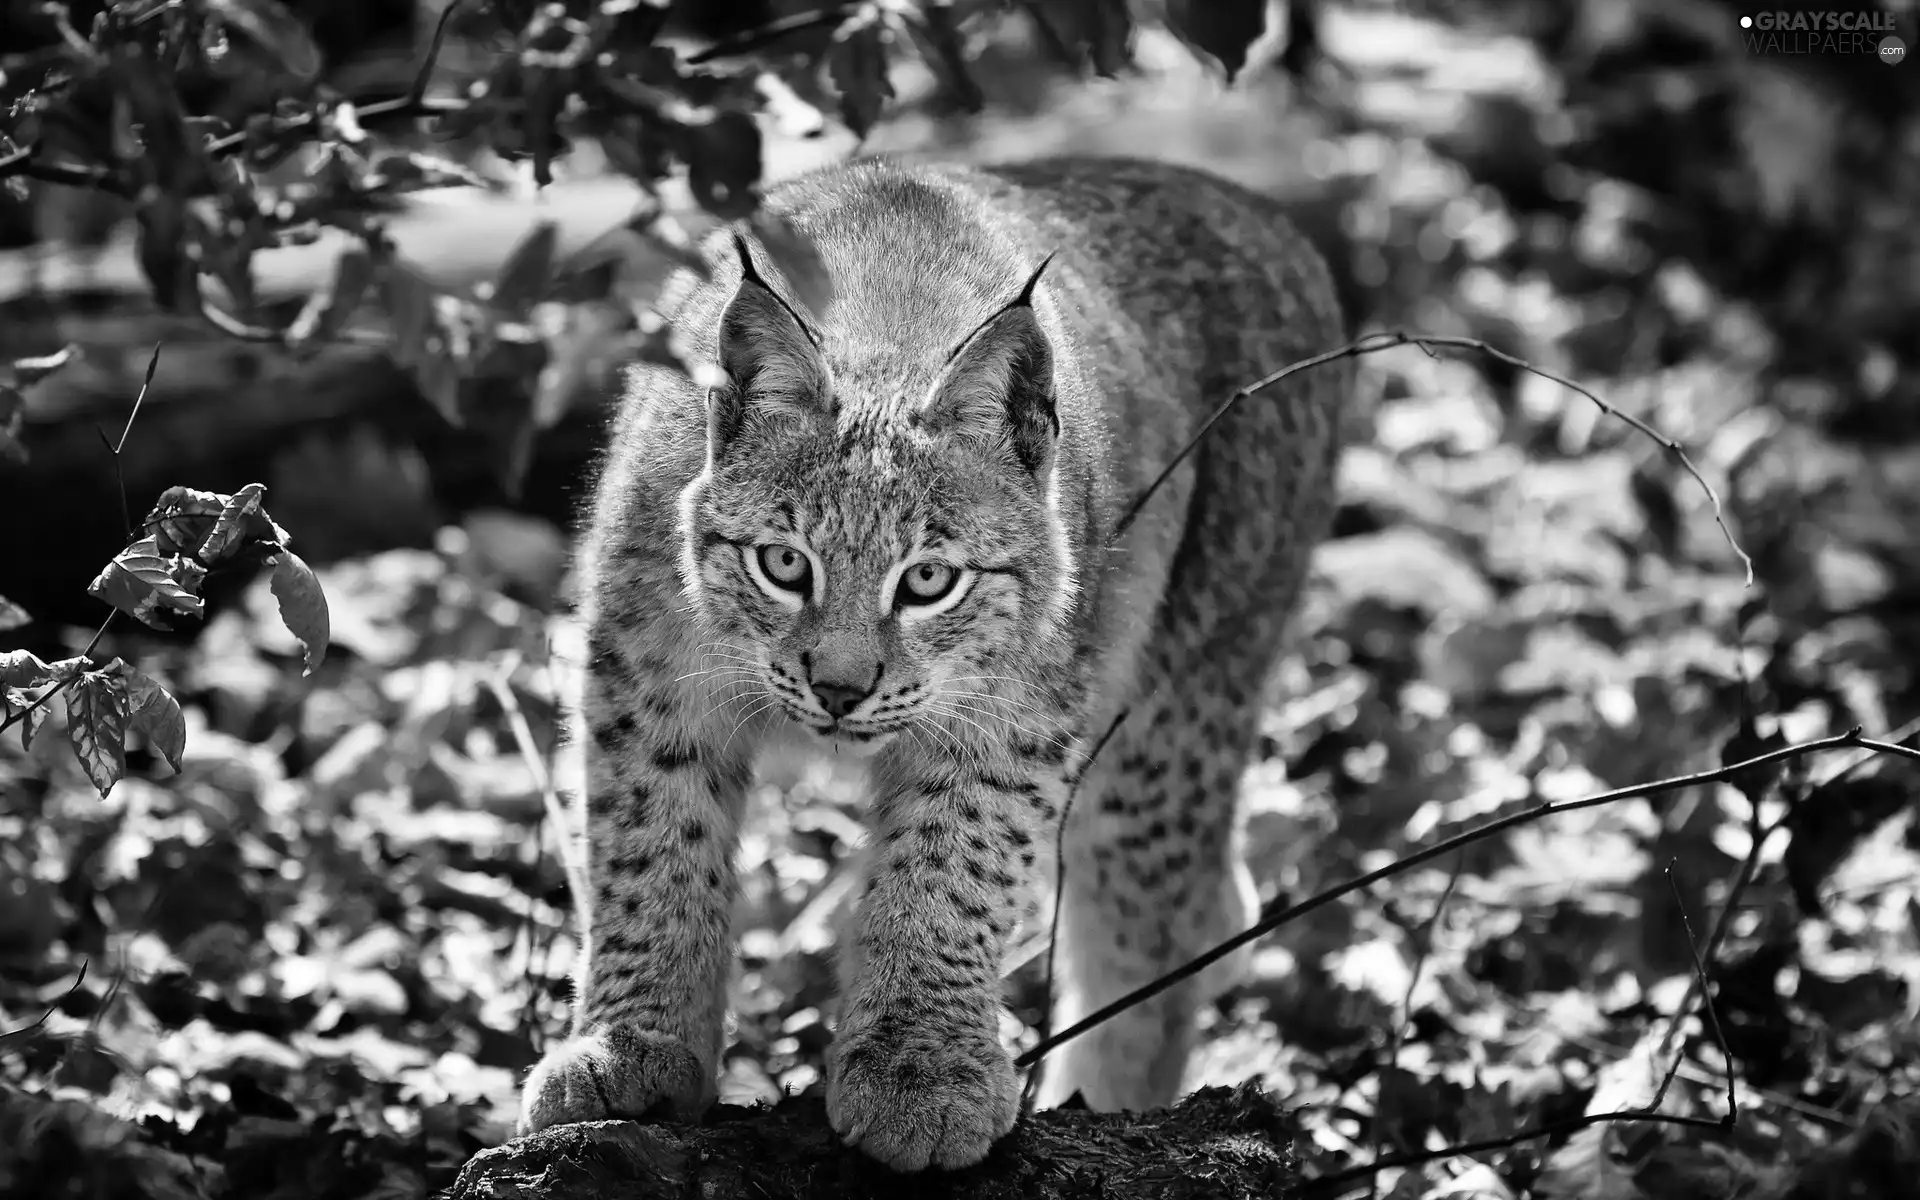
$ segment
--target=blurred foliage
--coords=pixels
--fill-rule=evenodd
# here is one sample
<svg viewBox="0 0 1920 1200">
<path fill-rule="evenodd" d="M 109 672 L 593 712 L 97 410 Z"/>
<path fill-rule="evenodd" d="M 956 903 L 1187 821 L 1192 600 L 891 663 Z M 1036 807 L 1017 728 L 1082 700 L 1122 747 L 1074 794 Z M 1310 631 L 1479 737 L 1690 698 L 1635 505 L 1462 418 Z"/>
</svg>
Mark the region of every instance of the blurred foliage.
<svg viewBox="0 0 1920 1200">
<path fill-rule="evenodd" d="M 750 210 L 771 126 L 833 122 L 979 155 L 1049 144 L 1186 155 L 1294 196 L 1364 323 L 1475 337 L 1578 381 L 1685 443 L 1724 496 L 1759 583 L 1749 592 L 1697 489 L 1658 447 L 1524 371 L 1402 350 L 1364 360 L 1341 514 L 1270 706 L 1248 830 L 1264 897 L 1296 900 L 1491 818 L 1860 726 L 1908 732 L 1920 710 L 1915 369 L 1920 108 L 1913 69 L 1747 51 L 1730 5 L 1703 0 L 1515 0 L 1287 6 L 1287 38 L 1247 50 L 1243 6 L 1032 0 L 1019 4 L 478 4 L 456 10 L 426 90 L 412 88 L 440 9 L 418 13 L 401 67 L 346 92 L 337 84 L 378 6 L 158 0 L 8 13 L 0 175 L 134 196 L 155 294 L 241 336 L 298 350 L 341 338 L 389 346 L 448 420 L 460 420 L 483 382 L 521 397 L 525 438 L 566 405 L 556 365 L 660 352 L 630 264 L 684 259 L 688 218 L 662 199 L 672 182 L 720 217 Z M 543 829 L 573 627 L 559 614 L 565 531 L 512 513 L 473 512 L 424 548 L 316 564 L 332 634 L 311 675 L 264 577 L 187 644 L 116 633 L 99 644 L 177 700 L 184 741 L 132 730 L 122 780 L 104 796 L 57 738 L 0 744 L 0 1188 L 51 1196 L 418 1196 L 508 1130 L 515 1079 L 563 1024 L 570 950 L 564 877 Z M 1694 786 L 1529 825 L 1321 910 L 1263 942 L 1257 983 L 1212 1013 L 1194 1082 L 1262 1081 L 1302 1107 L 1303 1156 L 1320 1174 L 1644 1102 L 1673 1063 L 1662 1113 L 1719 1117 L 1733 1072 L 1741 1111 L 1727 1129 L 1607 1125 L 1385 1172 L 1379 1195 L 1580 1198 L 1889 1196 L 1911 1185 L 1920 1137 L 1920 805 L 1910 762 L 1822 757 L 1767 779 Z M 742 959 L 722 1098 L 742 1104 L 817 1085 L 831 1017 L 831 931 L 861 827 L 858 800 L 832 772 L 776 772 L 757 792 L 740 858 Z M 623 228 L 572 258 L 538 225 L 480 287 L 456 292 L 418 278 L 382 229 L 412 190 L 448 181 L 521 187 L 584 143 L 653 191 Z M 250 256 L 326 224 L 354 235 L 333 283 L 292 312 L 248 304 Z M 1012 979 L 1011 1040 L 1034 1041 L 1045 982 L 1035 966 Z M 1686 1008 L 1696 945 L 1725 928 L 1708 969 L 1719 1033 Z M 1170 17 L 1190 50 L 1242 79 L 1231 94 L 1163 54 Z M 0 390 L 0 432 L 43 369 L 29 361 Z"/>
<path fill-rule="evenodd" d="M 532 436 L 558 419 L 578 384 L 576 358 L 671 357 L 657 326 L 618 288 L 623 255 L 652 254 L 651 263 L 691 263 L 689 231 L 659 201 L 652 188 L 672 174 L 708 215 L 729 220 L 754 215 L 764 160 L 761 117 L 818 127 L 827 108 L 863 137 L 892 98 L 891 66 L 905 56 L 930 67 L 959 108 L 977 110 L 983 97 L 966 61 L 970 27 L 1000 16 L 986 0 L 872 0 L 809 8 L 771 1 L 721 6 L 682 0 L 471 0 L 413 5 L 423 53 L 411 79 L 346 93 L 334 84 L 329 60 L 351 58 L 355 36 L 384 30 L 372 6 L 287 5 L 278 0 L 39 0 L 8 18 L 19 50 L 0 59 L 0 182 L 23 202 L 30 181 L 110 198 L 62 204 L 55 221 L 86 243 L 130 209 L 141 268 L 162 309 L 199 314 L 225 334 L 302 353 L 331 341 L 387 347 L 446 421 L 462 427 L 506 384 L 528 398 L 505 432 L 504 471 L 523 475 Z M 412 192 L 461 184 L 499 189 L 523 176 L 539 187 L 582 141 L 645 189 L 633 216 L 570 263 L 555 260 L 553 231 L 538 227 L 489 280 L 470 290 L 438 287 L 409 265 L 384 228 Z M 1134 24 L 1124 8 L 1106 1 L 1045 0 L 1027 6 L 1062 60 L 1119 71 Z M 331 278 L 298 312 L 278 311 L 255 292 L 256 254 L 315 242 L 328 227 L 352 236 Z M 1173 26 L 1234 70 L 1261 29 L 1262 3 L 1170 9 Z M 478 171 L 453 157 L 380 136 L 427 120 L 447 149 L 484 152 L 500 170 Z M 582 335 L 602 343 L 623 333 L 613 350 L 581 348 Z M 777 252 L 794 241 L 763 227 Z"/>
</svg>

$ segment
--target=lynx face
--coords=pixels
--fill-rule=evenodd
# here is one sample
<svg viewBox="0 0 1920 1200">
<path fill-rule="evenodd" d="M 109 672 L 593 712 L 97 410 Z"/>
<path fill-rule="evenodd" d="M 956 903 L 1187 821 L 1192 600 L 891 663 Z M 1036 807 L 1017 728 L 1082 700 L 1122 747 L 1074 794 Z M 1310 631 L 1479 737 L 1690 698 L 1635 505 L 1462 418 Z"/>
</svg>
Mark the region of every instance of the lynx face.
<svg viewBox="0 0 1920 1200">
<path fill-rule="evenodd" d="M 758 696 L 800 724 L 848 746 L 873 749 L 904 728 L 965 724 L 991 717 L 1005 658 L 1027 644 L 1058 585 L 1058 564 L 1050 562 L 1046 498 L 1029 474 L 918 428 L 848 430 L 846 419 L 813 422 L 786 421 L 741 436 L 690 504 L 689 541 L 697 567 L 690 588 L 716 636 L 702 660 L 723 682 L 716 695 Z"/>
<path fill-rule="evenodd" d="M 742 242 L 743 279 L 720 321 L 719 358 L 726 381 L 709 396 L 708 468 L 682 495 L 682 574 L 688 596 L 715 637 L 701 648 L 721 701 L 759 702 L 850 749 L 872 749 L 907 728 L 968 744 L 953 731 L 1008 715 L 1008 690 L 1023 673 L 1008 663 L 1057 622 L 1072 569 L 1049 476 L 1057 425 L 1052 408 L 1051 351 L 1030 306 L 1032 286 L 974 330 L 958 329 L 946 363 L 829 360 L 822 337 L 760 279 Z"/>
</svg>

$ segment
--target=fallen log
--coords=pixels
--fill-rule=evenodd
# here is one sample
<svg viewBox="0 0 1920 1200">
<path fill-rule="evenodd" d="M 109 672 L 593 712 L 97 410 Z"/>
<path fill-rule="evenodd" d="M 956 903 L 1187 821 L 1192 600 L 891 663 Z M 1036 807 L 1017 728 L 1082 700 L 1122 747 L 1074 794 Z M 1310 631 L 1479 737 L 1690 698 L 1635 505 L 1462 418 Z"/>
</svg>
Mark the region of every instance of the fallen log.
<svg viewBox="0 0 1920 1200">
<path fill-rule="evenodd" d="M 1272 1098 L 1252 1086 L 1202 1089 L 1171 1108 L 1138 1114 L 1053 1109 L 1029 1115 L 981 1164 L 963 1171 L 900 1175 L 841 1145 L 828 1125 L 822 1099 L 787 1099 L 769 1110 L 718 1105 L 699 1126 L 606 1121 L 560 1126 L 481 1152 L 465 1166 L 442 1200 L 762 1200 L 1202 1200 L 1279 1197 L 1304 1182 L 1291 1147 L 1297 1128 Z"/>
</svg>

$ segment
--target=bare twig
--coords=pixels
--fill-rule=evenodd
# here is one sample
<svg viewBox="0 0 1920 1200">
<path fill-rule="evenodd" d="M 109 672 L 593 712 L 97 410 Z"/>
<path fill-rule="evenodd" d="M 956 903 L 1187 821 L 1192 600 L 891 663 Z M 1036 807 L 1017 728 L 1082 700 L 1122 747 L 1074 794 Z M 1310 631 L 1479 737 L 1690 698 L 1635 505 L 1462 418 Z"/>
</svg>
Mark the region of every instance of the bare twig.
<svg viewBox="0 0 1920 1200">
<path fill-rule="evenodd" d="M 1708 962 L 1713 962 L 1731 929 L 1733 914 L 1738 910 L 1740 898 L 1751 884 L 1758 871 L 1764 844 L 1781 825 L 1760 827 L 1756 820 L 1749 851 L 1740 868 L 1710 932 L 1704 948 L 1695 948 L 1690 927 L 1688 933 L 1689 948 L 1694 948 L 1697 956 Z M 1704 991 L 1706 984 L 1705 974 L 1699 974 L 1689 985 L 1680 1007 L 1682 1012 L 1690 1007 L 1697 993 Z M 1663 1054 L 1669 1049 L 1675 1036 L 1676 1028 L 1669 1028 L 1661 1046 Z M 1903 747 L 1889 747 L 1892 751 L 1910 753 L 1919 758 L 1920 753 Z M 1729 1055 L 1729 1069 L 1733 1061 Z"/>
<path fill-rule="evenodd" d="M 1316 1195 L 1389 1169 L 1417 1166 L 1441 1159 L 1475 1155 L 1509 1148 L 1534 1139 L 1551 1138 L 1602 1123 L 1639 1121 L 1716 1130 L 1724 1127 L 1719 1119 L 1662 1113 L 1649 1107 L 1594 1114 L 1534 1125 L 1506 1135 L 1429 1150 L 1415 1151 L 1387 1157 L 1311 1180 L 1301 1186 L 1301 1195 Z"/>
<path fill-rule="evenodd" d="M 1746 1089 L 1750 1105 L 1756 1102 L 1780 1108 L 1839 1132 L 1850 1133 L 1857 1129 L 1858 1125 L 1836 1110 L 1809 1102 L 1787 1094 L 1748 1083 Z M 1617 1059 L 1629 1052 L 1625 1049 L 1602 1040 L 1575 1033 L 1564 1033 L 1565 1041 L 1592 1054 Z M 1690 1083 L 1711 1086 L 1718 1082 L 1714 1074 L 1677 1059 L 1677 1076 Z"/>
<path fill-rule="evenodd" d="M 1851 775 L 1866 764 L 1879 757 L 1877 752 L 1869 751 L 1836 768 L 1832 773 L 1814 782 L 1812 786 L 1817 787 L 1837 782 Z M 1907 721 L 1884 736 L 1883 741 L 1904 745 L 1920 735 L 1920 716 Z"/>
<path fill-rule="evenodd" d="M 466 111 L 469 106 L 465 100 L 457 97 L 414 97 L 409 95 L 355 107 L 355 118 L 362 126 L 421 117 L 456 115 Z M 211 140 L 207 145 L 207 153 L 216 158 L 228 157 L 245 148 L 248 136 L 244 130 Z M 285 138 L 297 135 L 302 138 L 311 136 L 319 122 L 317 114 L 304 114 L 289 119 L 275 131 L 275 136 Z"/>
<path fill-rule="evenodd" d="M 1043 1000 L 1044 1005 L 1039 1032 L 1043 1041 L 1050 1029 L 1054 1002 L 1055 967 L 1061 913 L 1063 908 L 1066 861 L 1065 838 L 1068 820 L 1081 784 L 1094 763 L 1125 721 L 1131 710 L 1123 707 L 1079 767 L 1065 798 L 1056 823 L 1055 838 L 1055 865 L 1052 908 L 1044 969 Z M 1021 1112 L 1031 1112 L 1040 1071 L 1030 1070 L 1023 1085 Z"/>
<path fill-rule="evenodd" d="M 117 443 L 108 441 L 103 431 L 100 435 L 112 458 L 123 524 L 131 532 L 132 525 L 124 478 L 120 464 L 120 455 L 155 374 L 163 343 L 155 343 L 141 387 Z M 66 687 L 75 676 L 69 676 L 50 687 L 31 704 L 0 722 L 0 732 L 26 720 Z M 80 658 L 89 660 L 118 614 L 118 609 L 111 609 L 81 653 Z"/>
<path fill-rule="evenodd" d="M 1391 1031 L 1385 1065 L 1386 1071 L 1394 1070 L 1404 1042 L 1404 1030 L 1410 1018 L 1415 991 L 1432 949 L 1433 935 L 1460 880 L 1464 866 L 1464 855 L 1456 859 L 1447 883 L 1430 916 L 1419 926 L 1409 932 L 1415 943 L 1415 955 L 1399 1009 L 1399 1016 Z M 1375 1100 L 1371 1134 L 1373 1161 L 1380 1161 L 1385 1129 L 1386 1076 L 1383 1072 Z M 1371 1179 L 1370 1196 L 1378 1197 L 1378 1173 Z"/>
<path fill-rule="evenodd" d="M 412 105 L 420 105 L 423 101 L 441 50 L 450 19 L 463 4 L 465 0 L 448 0 L 440 14 L 430 41 L 406 97 Z"/>
<path fill-rule="evenodd" d="M 67 687 L 76 675 L 58 681 L 44 692 L 31 704 L 0 722 L 0 733 L 16 724 L 24 721 Z M 94 650 L 118 614 L 118 610 L 111 610 L 79 656 L 84 659 L 90 659 Z"/>
<path fill-rule="evenodd" d="M 1289 364 L 1253 383 L 1243 386 L 1213 411 L 1183 447 L 1130 506 L 1107 539 L 1109 546 L 1124 534 L 1153 495 L 1221 419 L 1241 401 L 1301 371 L 1349 358 L 1407 345 L 1417 346 L 1430 355 L 1441 347 L 1474 351 L 1568 388 L 1595 404 L 1602 412 L 1624 421 L 1665 449 L 1700 484 L 1711 504 L 1715 521 L 1743 566 L 1746 586 L 1754 585 L 1753 561 L 1739 545 L 1726 521 L 1721 499 L 1676 440 L 1660 432 L 1645 421 L 1612 406 L 1591 391 L 1555 373 L 1544 370 L 1476 338 L 1417 334 L 1395 330 L 1366 335 L 1338 348 Z"/>
<path fill-rule="evenodd" d="M 1533 822 L 1553 814 L 1571 812 L 1633 798 L 1727 779 L 1741 771 L 1814 753 L 1843 748 L 1866 748 L 1920 760 L 1920 750 L 1865 738 L 1857 726 L 1843 734 L 1783 748 L 1713 770 L 1636 785 L 1566 802 L 1549 802 L 1503 817 L 1405 856 L 1395 862 L 1325 890 L 1297 904 L 1264 915 L 1255 924 L 1155 980 L 1107 1004 L 1065 1030 L 1052 1034 L 1021 1054 L 1014 1062 L 1017 1068 L 1029 1067 L 1060 1045 L 1196 975 L 1215 962 L 1280 927 L 1348 895 L 1505 830 Z"/>
<path fill-rule="evenodd" d="M 248 324 L 211 303 L 203 301 L 200 312 L 205 320 L 223 333 L 238 340 L 286 347 L 289 343 L 287 332 Z M 385 334 L 369 329 L 342 328 L 330 331 L 322 340 L 334 343 L 376 349 L 386 349 L 392 346 L 392 340 Z"/>
<path fill-rule="evenodd" d="M 6 1046 L 9 1042 L 23 1038 L 31 1032 L 41 1027 L 59 1007 L 60 1003 L 80 988 L 86 976 L 89 960 L 82 958 L 75 979 L 58 1000 L 53 1001 L 39 1017 L 26 1025 L 0 1033 L 0 1047 Z"/>
<path fill-rule="evenodd" d="M 1729 1127 L 1736 1122 L 1738 1113 L 1736 1086 L 1736 1061 L 1729 1047 L 1713 1001 L 1706 963 L 1712 959 L 1712 953 L 1703 954 L 1698 944 L 1675 873 L 1675 865 L 1670 863 L 1666 874 L 1676 902 L 1695 970 L 1694 978 L 1702 997 L 1704 1012 L 1716 1043 L 1724 1059 L 1728 1110 L 1723 1120 Z M 1723 908 L 1723 913 L 1733 911 L 1739 890 L 1752 875 L 1743 865 L 1740 881 Z M 1676 1014 L 1675 1025 L 1690 1006 L 1690 997 L 1682 1003 Z M 1752 862 L 1758 858 L 1759 843 L 1757 842 L 1747 861 Z"/>
<path fill-rule="evenodd" d="M 740 56 L 776 43 L 794 34 L 825 26 L 838 24 L 861 6 L 857 3 L 830 6 L 817 10 L 781 17 L 763 26 L 716 40 L 712 45 L 687 56 L 684 61 L 689 65 L 703 65 L 716 59 Z"/>
<path fill-rule="evenodd" d="M 512 691 L 511 676 L 518 663 L 517 655 L 504 664 L 501 670 L 484 677 L 489 688 L 506 717 L 518 752 L 534 774 L 536 786 L 541 794 L 546 821 L 552 825 L 562 867 L 570 889 L 575 895 L 587 895 L 584 865 L 575 865 L 564 805 L 553 783 L 552 757 L 537 746 L 523 708 Z M 523 922 L 527 933 L 527 972 L 533 973 L 535 960 L 549 957 L 536 947 L 535 929 L 546 939 L 556 932 L 537 921 L 538 900 L 530 895 Z M 522 1027 L 529 1037 L 537 1040 L 543 1033 L 535 1004 L 530 1002 L 523 1009 Z M 546 845 L 537 827 L 534 831 L 536 872 L 543 860 Z"/>
<path fill-rule="evenodd" d="M 31 142 L 0 158 L 0 179 L 24 176 L 41 182 L 108 192 L 124 199 L 134 199 L 137 190 L 109 167 L 46 161 L 39 158 L 39 143 Z"/>
<path fill-rule="evenodd" d="M 135 535 L 121 462 L 121 456 L 132 427 L 154 377 L 164 342 L 156 342 L 139 391 L 117 443 L 107 440 L 105 433 L 98 431 L 111 457 L 120 504 L 123 530 L 131 537 Z"/>
<path fill-rule="evenodd" d="M 485 676 L 487 685 L 508 719 L 509 727 L 519 752 L 535 775 L 535 783 L 541 794 L 546 817 L 552 824 L 560 849 L 562 864 L 570 884 L 577 886 L 579 868 L 573 859 L 565 808 L 554 785 L 547 757 L 540 752 L 518 699 L 514 696 L 509 682 L 514 663 L 510 663 L 500 672 Z"/>
<path fill-rule="evenodd" d="M 161 351 L 164 346 L 164 341 L 156 342 L 150 357 L 149 363 L 144 374 L 142 384 L 114 450 L 116 457 L 123 451 L 131 429 L 155 375 Z"/>
</svg>

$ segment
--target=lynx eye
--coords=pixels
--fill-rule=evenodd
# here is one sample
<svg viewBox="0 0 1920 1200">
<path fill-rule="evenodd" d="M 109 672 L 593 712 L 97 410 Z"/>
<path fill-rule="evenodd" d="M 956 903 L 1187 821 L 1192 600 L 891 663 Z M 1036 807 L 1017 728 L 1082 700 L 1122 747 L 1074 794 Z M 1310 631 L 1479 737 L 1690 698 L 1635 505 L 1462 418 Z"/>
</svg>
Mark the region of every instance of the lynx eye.
<svg viewBox="0 0 1920 1200">
<path fill-rule="evenodd" d="M 897 591 L 897 603 L 904 605 L 929 605 L 937 602 L 950 593 L 960 577 L 960 571 L 945 563 L 923 561 L 908 567 L 901 575 Z"/>
<path fill-rule="evenodd" d="M 803 595 L 809 590 L 811 567 L 809 559 L 794 547 L 783 544 L 765 544 L 756 548 L 755 555 L 758 566 L 769 582 L 782 589 Z"/>
</svg>

